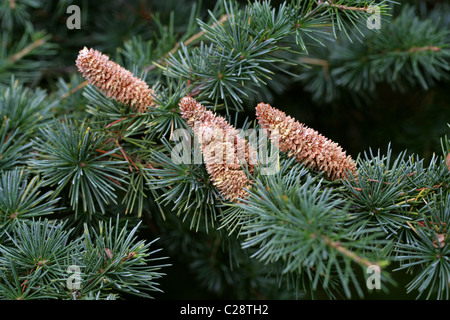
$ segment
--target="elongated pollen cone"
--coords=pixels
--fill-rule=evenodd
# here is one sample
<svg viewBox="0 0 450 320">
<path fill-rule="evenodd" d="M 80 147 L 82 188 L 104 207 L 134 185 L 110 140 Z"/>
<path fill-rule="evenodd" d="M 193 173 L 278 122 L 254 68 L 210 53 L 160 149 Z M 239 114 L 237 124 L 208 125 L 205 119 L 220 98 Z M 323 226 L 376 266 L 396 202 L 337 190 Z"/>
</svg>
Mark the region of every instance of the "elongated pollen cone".
<svg viewBox="0 0 450 320">
<path fill-rule="evenodd" d="M 100 89 L 107 97 L 115 99 L 118 101 L 131 106 L 138 112 L 145 112 L 147 108 L 155 106 L 152 95 L 155 92 L 150 88 L 146 82 L 136 77 L 129 71 L 109 59 L 109 57 L 96 50 L 84 47 L 79 53 L 76 62 L 79 71 L 87 81 Z"/>
<path fill-rule="evenodd" d="M 295 120 L 281 111 L 265 103 L 259 103 L 256 108 L 256 114 L 258 121 L 262 128 L 266 130 L 268 135 L 271 139 L 276 138 L 272 135 L 276 133 L 280 150 L 287 153 L 309 168 L 318 170 L 326 173 L 328 179 L 333 180 L 348 178 L 348 173 L 353 174 L 356 178 L 357 170 L 355 161 L 343 151 L 339 145 L 323 136 L 316 131 Z"/>
<path fill-rule="evenodd" d="M 239 135 L 239 131 L 232 126 L 223 118 L 206 109 L 206 108 L 191 97 L 185 96 L 179 103 L 181 115 L 192 129 L 195 136 L 200 143 L 200 146 L 207 171 L 214 185 L 226 199 L 231 201 L 236 202 L 247 197 L 251 183 L 241 165 L 246 163 L 249 173 L 252 173 L 254 169 L 251 154 L 254 150 L 248 144 L 246 140 Z"/>
</svg>

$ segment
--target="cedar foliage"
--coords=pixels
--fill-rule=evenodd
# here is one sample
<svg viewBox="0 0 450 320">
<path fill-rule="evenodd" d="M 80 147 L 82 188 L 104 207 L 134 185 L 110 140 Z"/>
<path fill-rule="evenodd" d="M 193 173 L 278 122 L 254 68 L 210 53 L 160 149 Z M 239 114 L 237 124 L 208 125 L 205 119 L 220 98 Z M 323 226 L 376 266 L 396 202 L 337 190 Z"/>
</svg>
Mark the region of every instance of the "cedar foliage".
<svg viewBox="0 0 450 320">
<path fill-rule="evenodd" d="M 450 298 L 450 222 L 449 105 L 448 101 L 450 44 L 450 7 L 443 1 L 355 1 L 351 0 L 223 1 L 72 1 L 15 0 L 1 2 L 0 87 L 0 299 L 65 299 L 198 298 L 255 299 L 368 298 L 373 297 L 441 299 Z M 323 171 L 296 161 L 289 152 L 278 154 L 275 174 L 267 174 L 263 162 L 239 168 L 251 183 L 243 198 L 229 200 L 220 192 L 202 161 L 174 161 L 181 138 L 194 141 L 194 132 L 180 110 L 180 101 L 188 95 L 233 127 L 257 131 L 261 128 L 254 111 L 260 101 L 272 105 L 339 144 L 355 160 L 357 172 L 331 181 Z M 147 108 L 115 99 L 85 79 L 74 63 L 83 47 L 94 48 L 147 84 L 154 96 Z M 381 267 L 381 290 L 369 290 L 366 285 L 368 266 Z M 81 7 L 81 30 L 66 27 L 68 5 Z M 378 5 L 382 19 L 380 30 L 368 29 L 369 5 Z M 194 146 L 187 155 L 188 159 L 203 159 Z M 259 151 L 272 146 L 257 139 L 254 148 Z M 80 278 L 71 278 L 70 266 L 80 267 Z M 68 279 L 80 281 L 70 287 Z M 185 128 L 187 136 L 176 135 Z"/>
</svg>

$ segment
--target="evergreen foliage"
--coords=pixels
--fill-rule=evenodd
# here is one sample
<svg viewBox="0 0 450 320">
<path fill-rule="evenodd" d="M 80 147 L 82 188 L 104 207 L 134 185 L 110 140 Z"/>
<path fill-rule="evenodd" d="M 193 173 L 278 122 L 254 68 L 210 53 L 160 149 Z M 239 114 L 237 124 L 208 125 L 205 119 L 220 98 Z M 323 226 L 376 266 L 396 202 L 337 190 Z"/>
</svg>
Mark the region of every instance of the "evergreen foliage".
<svg viewBox="0 0 450 320">
<path fill-rule="evenodd" d="M 450 66 L 450 5 L 440 1 L 355 1 L 351 0 L 233 1 L 121 1 L 66 1 L 17 0 L 0 3 L 1 36 L 0 52 L 0 299 L 30 299 L 93 300 L 172 297 L 181 298 L 284 299 L 387 297 L 394 290 L 399 298 L 450 299 L 450 155 L 448 86 Z M 274 174 L 267 174 L 267 163 L 258 158 L 253 172 L 242 166 L 251 184 L 246 198 L 228 202 L 210 179 L 195 137 L 180 113 L 179 101 L 188 95 L 235 127 L 244 129 L 243 135 L 259 155 L 277 144 L 244 132 L 262 133 L 254 111 L 258 102 L 270 103 L 336 140 L 354 157 L 358 173 L 331 182 L 323 172 L 296 162 L 291 151 L 277 155 Z M 154 93 L 152 105 L 142 113 L 122 101 L 110 99 L 102 90 L 87 82 L 76 69 L 75 60 L 84 47 L 97 49 L 147 83 Z M 66 27 L 68 5 L 81 7 L 81 30 Z M 373 116 L 386 128 L 408 128 L 398 135 L 367 127 L 361 118 Z M 367 288 L 367 269 L 375 266 L 381 268 L 381 290 Z M 375 5 L 382 20 L 380 29 L 367 28 Z M 400 101 L 404 98 L 414 102 L 405 109 Z M 190 149 L 179 149 L 187 141 Z M 173 289 L 171 279 L 180 280 Z"/>
</svg>

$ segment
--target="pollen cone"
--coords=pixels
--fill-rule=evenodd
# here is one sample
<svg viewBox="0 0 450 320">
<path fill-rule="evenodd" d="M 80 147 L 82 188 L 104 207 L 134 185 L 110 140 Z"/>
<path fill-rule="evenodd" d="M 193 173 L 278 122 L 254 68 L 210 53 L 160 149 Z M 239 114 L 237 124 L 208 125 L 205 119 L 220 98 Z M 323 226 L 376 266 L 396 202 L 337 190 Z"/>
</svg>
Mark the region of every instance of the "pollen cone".
<svg viewBox="0 0 450 320">
<path fill-rule="evenodd" d="M 115 99 L 118 101 L 131 106 L 138 112 L 145 112 L 148 106 L 155 106 L 152 97 L 153 90 L 142 80 L 136 77 L 129 71 L 109 59 L 109 57 L 96 50 L 84 47 L 79 53 L 76 62 L 79 71 L 87 81 L 99 88 L 107 97 Z"/>
<path fill-rule="evenodd" d="M 245 139 L 239 136 L 239 131 L 232 126 L 223 118 L 208 110 L 194 99 L 186 95 L 179 103 L 182 118 L 184 118 L 192 129 L 196 139 L 200 142 L 200 146 L 207 171 L 214 185 L 227 200 L 236 202 L 248 196 L 247 190 L 251 185 L 246 173 L 242 168 L 242 164 L 246 165 L 250 174 L 253 172 L 254 167 L 252 158 L 254 152 Z"/>
<path fill-rule="evenodd" d="M 266 130 L 268 135 L 272 139 L 278 138 L 279 149 L 284 152 L 287 152 L 289 156 L 296 157 L 297 161 L 304 164 L 308 168 L 325 172 L 329 180 L 344 179 L 348 177 L 348 172 L 352 173 L 356 178 L 357 171 L 355 161 L 343 151 L 339 145 L 323 136 L 316 131 L 288 116 L 283 112 L 264 103 L 259 103 L 256 108 L 256 114 L 258 121 L 262 128 Z"/>
<path fill-rule="evenodd" d="M 448 153 L 446 157 L 446 163 L 449 170 L 450 172 L 450 153 Z"/>
</svg>

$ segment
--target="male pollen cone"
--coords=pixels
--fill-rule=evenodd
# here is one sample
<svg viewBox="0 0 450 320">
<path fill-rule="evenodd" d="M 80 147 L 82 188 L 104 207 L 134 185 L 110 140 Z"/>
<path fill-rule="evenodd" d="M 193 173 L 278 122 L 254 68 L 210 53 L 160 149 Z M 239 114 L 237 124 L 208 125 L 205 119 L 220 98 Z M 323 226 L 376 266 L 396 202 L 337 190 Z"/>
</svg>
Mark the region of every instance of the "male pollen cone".
<svg viewBox="0 0 450 320">
<path fill-rule="evenodd" d="M 306 126 L 292 118 L 281 111 L 265 103 L 259 103 L 256 108 L 256 114 L 258 121 L 262 128 L 266 130 L 268 136 L 272 139 L 278 138 L 279 149 L 284 152 L 288 152 L 289 157 L 295 156 L 297 161 L 304 164 L 307 168 L 319 170 L 326 173 L 328 180 L 347 179 L 349 171 L 355 178 L 357 174 L 357 170 L 355 161 L 343 151 L 339 145 L 323 136 L 316 131 Z M 277 129 L 277 137 L 273 136 Z"/>
<path fill-rule="evenodd" d="M 192 97 L 186 96 L 180 100 L 179 104 L 182 118 L 186 120 L 188 126 L 192 129 L 196 139 L 200 142 L 200 146 L 207 171 L 214 185 L 226 199 L 235 202 L 248 197 L 248 190 L 251 185 L 246 173 L 240 165 L 244 162 L 247 166 L 249 173 L 253 172 L 254 166 L 252 154 L 254 151 L 244 138 L 240 137 L 239 132 L 223 118 L 208 110 L 194 99 Z"/>
<path fill-rule="evenodd" d="M 109 59 L 109 57 L 96 50 L 84 47 L 79 53 L 76 62 L 79 72 L 92 84 L 99 88 L 107 97 L 115 99 L 134 108 L 138 112 L 145 112 L 148 106 L 155 106 L 152 96 L 153 90 L 142 80 L 136 77 L 129 71 Z"/>
<path fill-rule="evenodd" d="M 450 172 L 450 153 L 448 153 L 446 157 L 446 163 L 449 170 Z"/>
</svg>

